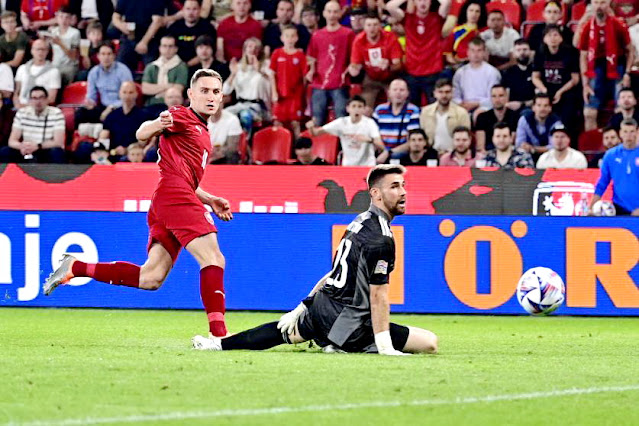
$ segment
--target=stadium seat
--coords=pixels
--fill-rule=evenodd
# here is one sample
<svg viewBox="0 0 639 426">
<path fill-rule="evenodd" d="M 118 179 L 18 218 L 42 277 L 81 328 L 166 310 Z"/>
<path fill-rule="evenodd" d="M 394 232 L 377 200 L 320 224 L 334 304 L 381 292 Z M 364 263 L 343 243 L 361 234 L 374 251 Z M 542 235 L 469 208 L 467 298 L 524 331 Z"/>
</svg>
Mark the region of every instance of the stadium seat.
<svg viewBox="0 0 639 426">
<path fill-rule="evenodd" d="M 87 94 L 88 88 L 86 81 L 82 81 L 78 82 L 75 82 L 68 85 L 64 88 L 61 101 L 61 104 L 73 105 L 82 106 L 84 103 Z"/>
<path fill-rule="evenodd" d="M 292 136 L 290 131 L 280 126 L 273 126 L 257 131 L 253 137 L 253 162 L 256 164 L 270 163 L 275 162 L 285 164 L 290 157 L 292 142 Z"/>
<path fill-rule="evenodd" d="M 506 19 L 506 23 L 512 27 L 516 29 L 520 28 L 521 22 L 521 9 L 520 5 L 516 1 L 510 0 L 494 0 L 486 3 L 486 9 L 489 13 L 494 10 L 499 10 L 504 13 Z"/>
<path fill-rule="evenodd" d="M 520 29 L 520 33 L 524 39 L 528 39 L 530 33 L 533 27 L 538 24 L 542 24 L 545 22 L 541 21 L 528 21 L 528 20 L 523 22 Z"/>
<path fill-rule="evenodd" d="M 300 134 L 301 137 L 307 137 L 311 139 L 313 143 L 312 148 L 312 153 L 317 156 L 320 157 L 333 164 L 337 164 L 338 151 L 339 145 L 339 138 L 330 134 L 325 134 L 318 136 L 311 136 L 310 132 L 307 130 Z"/>
<path fill-rule="evenodd" d="M 526 20 L 529 21 L 533 21 L 544 22 L 543 13 L 546 4 L 545 1 L 535 1 L 528 7 L 527 11 Z"/>
<path fill-rule="evenodd" d="M 580 134 L 578 140 L 578 148 L 582 153 L 587 154 L 601 152 L 603 149 L 603 134 L 601 129 L 594 129 L 592 130 L 586 131 Z"/>
</svg>

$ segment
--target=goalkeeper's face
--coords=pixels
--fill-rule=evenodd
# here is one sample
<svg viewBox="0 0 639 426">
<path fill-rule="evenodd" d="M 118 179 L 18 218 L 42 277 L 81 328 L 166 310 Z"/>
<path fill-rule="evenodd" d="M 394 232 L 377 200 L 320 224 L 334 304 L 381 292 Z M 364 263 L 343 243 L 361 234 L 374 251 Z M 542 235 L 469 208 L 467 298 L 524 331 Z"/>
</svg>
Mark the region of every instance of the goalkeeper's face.
<svg viewBox="0 0 639 426">
<path fill-rule="evenodd" d="M 405 181 L 402 174 L 390 174 L 383 177 L 380 187 L 381 200 L 386 210 L 394 217 L 405 213 L 406 197 Z"/>
</svg>

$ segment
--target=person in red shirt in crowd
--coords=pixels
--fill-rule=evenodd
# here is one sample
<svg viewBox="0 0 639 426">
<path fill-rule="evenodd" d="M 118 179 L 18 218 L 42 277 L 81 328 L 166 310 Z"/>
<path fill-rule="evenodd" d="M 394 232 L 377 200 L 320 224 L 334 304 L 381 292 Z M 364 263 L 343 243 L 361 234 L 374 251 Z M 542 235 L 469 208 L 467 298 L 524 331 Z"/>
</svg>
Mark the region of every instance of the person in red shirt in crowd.
<svg viewBox="0 0 639 426">
<path fill-rule="evenodd" d="M 401 69 L 402 65 L 403 51 L 395 34 L 382 29 L 381 21 L 376 12 L 369 12 L 364 23 L 364 31 L 356 36 L 353 42 L 351 56 L 351 63 L 349 67 L 349 73 L 354 77 L 358 76 L 363 67 L 365 74 L 362 86 L 363 90 L 361 95 L 365 100 L 368 107 L 372 112 L 379 94 L 387 91 L 390 82 Z"/>
<path fill-rule="evenodd" d="M 160 114 L 157 119 L 143 123 L 138 130 L 136 136 L 138 140 L 147 140 L 160 135 L 159 183 L 152 197 L 152 204 L 147 216 L 149 229 L 148 259 L 142 266 L 120 261 L 107 263 L 87 264 L 68 254 L 64 255 L 61 265 L 47 278 L 44 288 L 45 295 L 49 295 L 55 288 L 70 281 L 74 277 L 90 277 L 100 282 L 149 290 L 157 290 L 167 277 L 182 247 L 186 248 L 196 259 L 200 267 L 200 292 L 207 315 L 211 334 L 220 337 L 228 335 L 224 318 L 225 308 L 223 278 L 225 260 L 220 250 L 217 238 L 217 230 L 205 205 L 209 206 L 221 220 L 227 221 L 233 218 L 228 200 L 208 194 L 200 186 L 212 148 L 206 120 L 216 113 L 222 101 L 222 79 L 218 73 L 209 69 L 201 69 L 193 75 L 188 92 L 191 107 L 174 106 Z"/>
<path fill-rule="evenodd" d="M 616 16 L 624 21 L 628 27 L 635 25 L 639 22 L 639 0 L 616 0 L 612 2 L 612 7 Z"/>
<path fill-rule="evenodd" d="M 351 47 L 354 36 L 353 31 L 339 23 L 341 16 L 341 7 L 339 2 L 331 0 L 324 6 L 323 15 L 326 21 L 326 26 L 313 34 L 307 50 L 307 57 L 309 65 L 309 70 L 306 77 L 311 84 L 312 92 L 312 116 L 316 126 L 321 126 L 326 122 L 328 99 L 332 100 L 335 113 L 337 118 L 346 116 L 346 105 L 348 98 L 348 92 L 345 87 L 345 79 L 348 68 Z"/>
<path fill-rule="evenodd" d="M 625 87 L 630 87 L 630 70 L 634 60 L 634 51 L 628 30 L 624 23 L 612 15 L 610 0 L 592 0 L 593 13 L 582 20 L 582 25 L 577 29 L 579 43 L 577 47 L 580 51 L 580 71 L 582 78 L 583 90 L 585 131 L 597 128 L 597 115 L 599 108 L 605 106 L 607 101 L 616 99 L 616 92 L 620 89 L 619 83 Z"/>
<path fill-rule="evenodd" d="M 487 14 L 486 9 L 483 3 L 477 0 L 469 0 L 463 5 L 459 16 L 458 25 L 454 27 L 452 32 L 445 41 L 445 47 L 444 52 L 447 62 L 455 67 L 468 61 L 468 49 L 471 41 L 478 36 L 481 30 L 486 27 L 487 19 Z"/>
<path fill-rule="evenodd" d="M 408 0 L 406 13 L 400 8 L 406 0 L 392 0 L 385 6 L 392 17 L 399 21 L 403 21 L 406 35 L 406 74 L 405 78 L 409 85 L 412 103 L 418 106 L 422 105 L 422 93 L 428 97 L 429 102 L 433 101 L 433 88 L 443 68 L 442 42 L 443 38 L 443 26 L 451 4 L 451 0 L 441 0 L 438 12 L 431 12 L 431 0 Z"/>
<path fill-rule="evenodd" d="M 222 20 L 219 24 L 217 31 L 217 46 L 216 57 L 219 62 L 226 63 L 234 58 L 238 60 L 241 58 L 244 41 L 252 37 L 262 40 L 263 29 L 261 24 L 250 16 L 251 0 L 232 0 L 231 6 L 233 14 Z"/>
<path fill-rule="evenodd" d="M 298 40 L 298 34 L 296 25 L 291 24 L 284 27 L 280 38 L 284 46 L 274 50 L 271 58 L 270 67 L 273 72 L 270 76 L 272 89 L 273 111 L 273 117 L 276 125 L 290 124 L 296 140 L 300 136 L 300 122 L 304 109 L 304 100 L 305 92 L 304 81 L 307 65 L 306 57 L 303 50 L 295 47 Z"/>
<path fill-rule="evenodd" d="M 21 11 L 21 18 L 23 29 L 34 31 L 56 24 L 56 20 L 55 13 L 63 6 L 67 5 L 67 0 L 22 0 Z"/>
</svg>

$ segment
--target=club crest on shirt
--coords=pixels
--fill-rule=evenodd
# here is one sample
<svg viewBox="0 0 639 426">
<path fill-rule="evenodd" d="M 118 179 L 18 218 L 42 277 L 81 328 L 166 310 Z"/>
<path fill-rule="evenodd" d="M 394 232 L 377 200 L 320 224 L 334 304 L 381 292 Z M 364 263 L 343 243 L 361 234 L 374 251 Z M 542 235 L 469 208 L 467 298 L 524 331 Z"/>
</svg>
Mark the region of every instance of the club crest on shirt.
<svg viewBox="0 0 639 426">
<path fill-rule="evenodd" d="M 210 213 L 208 211 L 204 213 L 205 220 L 206 219 L 210 224 L 214 225 L 214 222 Z"/>
<path fill-rule="evenodd" d="M 387 262 L 383 260 L 379 260 L 376 265 L 376 266 L 374 270 L 374 274 L 380 274 L 384 275 L 387 274 L 388 268 L 388 262 Z"/>
<path fill-rule="evenodd" d="M 292 63 L 295 65 L 298 65 L 299 63 L 299 59 L 296 57 L 292 59 Z"/>
</svg>

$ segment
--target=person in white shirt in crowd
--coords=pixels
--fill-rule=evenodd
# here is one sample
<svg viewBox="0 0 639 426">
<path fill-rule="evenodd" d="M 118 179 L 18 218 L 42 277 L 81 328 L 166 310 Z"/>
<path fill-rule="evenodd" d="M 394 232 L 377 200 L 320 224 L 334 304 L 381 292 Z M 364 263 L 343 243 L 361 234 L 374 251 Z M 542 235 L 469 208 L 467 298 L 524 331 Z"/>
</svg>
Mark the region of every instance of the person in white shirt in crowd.
<svg viewBox="0 0 639 426">
<path fill-rule="evenodd" d="M 229 112 L 221 106 L 217 112 L 209 118 L 208 125 L 209 132 L 213 149 L 209 163 L 212 164 L 237 164 L 239 160 L 238 146 L 243 131 L 239 119 L 236 115 Z"/>
<path fill-rule="evenodd" d="M 486 111 L 492 107 L 490 93 L 493 86 L 500 83 L 501 79 L 501 75 L 497 69 L 485 61 L 486 50 L 484 41 L 479 37 L 472 40 L 469 45 L 468 52 L 469 63 L 463 66 L 456 71 L 453 78 L 453 101 L 463 107 L 472 114 L 475 120 L 479 113 Z"/>
<path fill-rule="evenodd" d="M 42 86 L 48 91 L 48 104 L 55 104 L 56 99 L 58 92 L 61 87 L 61 78 L 59 70 L 55 68 L 51 62 L 46 59 L 49 52 L 50 46 L 46 40 L 38 39 L 33 42 L 31 49 L 31 54 L 33 58 L 18 68 L 15 78 L 14 106 L 18 109 L 28 105 L 30 93 L 31 89 L 36 86 Z"/>
<path fill-rule="evenodd" d="M 453 149 L 452 135 L 455 128 L 462 126 L 467 127 L 471 126 L 470 116 L 467 110 L 452 101 L 452 95 L 453 91 L 452 82 L 448 79 L 439 79 L 435 84 L 434 94 L 436 102 L 428 105 L 421 110 L 420 117 L 420 127 L 426 132 L 428 141 L 432 141 L 433 148 L 442 154 Z"/>
<path fill-rule="evenodd" d="M 53 54 L 52 64 L 60 71 L 63 86 L 73 81 L 78 70 L 80 57 L 79 50 L 81 35 L 78 29 L 71 26 L 73 15 L 69 8 L 65 6 L 59 9 L 56 13 L 56 18 L 57 26 L 50 28 L 51 37 L 44 37 L 50 39 L 52 44 Z"/>
<path fill-rule="evenodd" d="M 489 13 L 487 23 L 488 29 L 480 33 L 480 37 L 486 42 L 486 46 L 489 56 L 489 63 L 501 70 L 508 68 L 516 63 L 512 52 L 514 47 L 514 43 L 521 37 L 517 31 L 505 25 L 505 18 L 504 13 L 500 10 L 496 9 Z"/>
<path fill-rule="evenodd" d="M 583 153 L 570 147 L 570 137 L 566 128 L 561 122 L 557 122 L 550 131 L 551 137 L 552 148 L 541 155 L 537 162 L 537 169 L 558 168 L 564 168 L 583 169 L 588 167 L 586 158 Z"/>
<path fill-rule="evenodd" d="M 382 151 L 385 147 L 382 141 L 378 126 L 373 119 L 364 115 L 366 110 L 366 104 L 363 98 L 359 96 L 353 96 L 347 103 L 347 108 L 348 116 L 339 118 L 321 127 L 316 127 L 313 119 L 307 122 L 307 126 L 312 136 L 316 136 L 326 133 L 332 134 L 339 137 L 343 153 L 342 162 L 342 166 L 374 166 L 376 163 L 376 157 L 375 150 Z"/>
</svg>

